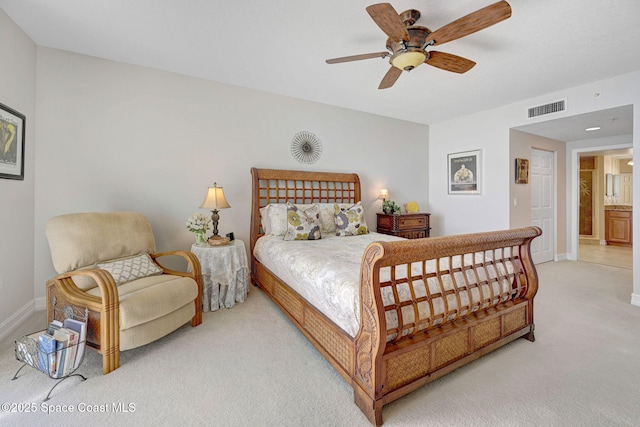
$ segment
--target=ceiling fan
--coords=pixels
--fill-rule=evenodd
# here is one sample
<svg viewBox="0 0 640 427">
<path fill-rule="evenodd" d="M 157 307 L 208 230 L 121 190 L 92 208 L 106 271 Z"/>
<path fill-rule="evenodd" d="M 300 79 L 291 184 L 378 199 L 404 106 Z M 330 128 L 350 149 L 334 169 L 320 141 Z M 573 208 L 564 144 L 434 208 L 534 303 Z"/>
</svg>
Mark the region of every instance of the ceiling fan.
<svg viewBox="0 0 640 427">
<path fill-rule="evenodd" d="M 325 60 L 328 64 L 332 64 L 376 58 L 385 58 L 389 56 L 391 67 L 382 80 L 378 88 L 383 89 L 392 87 L 403 71 L 409 71 L 423 63 L 448 71 L 459 73 L 464 73 L 470 70 L 476 63 L 468 59 L 456 55 L 426 49 L 429 47 L 443 44 L 450 41 L 455 40 L 493 25 L 506 19 L 511 16 L 511 6 L 505 1 L 499 1 L 456 20 L 433 32 L 422 26 L 413 26 L 420 16 L 419 10 L 411 9 L 398 14 L 391 4 L 387 3 L 376 4 L 366 7 L 367 11 L 373 20 L 388 37 L 386 44 L 387 51 L 363 54 Z"/>
</svg>

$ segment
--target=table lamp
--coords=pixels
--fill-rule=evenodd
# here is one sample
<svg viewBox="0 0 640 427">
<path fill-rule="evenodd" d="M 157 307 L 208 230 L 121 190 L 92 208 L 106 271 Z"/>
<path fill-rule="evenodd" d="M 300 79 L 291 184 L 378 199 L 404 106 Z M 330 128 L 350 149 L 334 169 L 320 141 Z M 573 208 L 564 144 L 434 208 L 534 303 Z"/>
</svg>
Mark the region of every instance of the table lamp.
<svg viewBox="0 0 640 427">
<path fill-rule="evenodd" d="M 218 235 L 218 227 L 219 217 L 218 210 L 230 207 L 226 199 L 223 191 L 223 187 L 218 187 L 215 181 L 213 187 L 208 187 L 208 191 L 205 199 L 200 207 L 200 208 L 212 210 L 212 217 L 213 234 L 209 239 L 210 242 L 220 241 L 225 239 Z"/>
</svg>

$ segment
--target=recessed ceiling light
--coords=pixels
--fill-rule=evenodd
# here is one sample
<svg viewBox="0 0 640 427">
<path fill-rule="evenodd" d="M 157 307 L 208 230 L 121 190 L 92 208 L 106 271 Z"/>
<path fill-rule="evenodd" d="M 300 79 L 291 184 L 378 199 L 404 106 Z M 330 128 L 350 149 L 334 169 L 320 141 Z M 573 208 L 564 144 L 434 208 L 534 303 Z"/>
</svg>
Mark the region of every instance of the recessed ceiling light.
<svg viewBox="0 0 640 427">
<path fill-rule="evenodd" d="M 587 128 L 584 130 L 588 132 L 590 131 L 594 131 L 599 130 L 602 128 L 600 127 L 589 127 L 591 128 Z"/>
</svg>

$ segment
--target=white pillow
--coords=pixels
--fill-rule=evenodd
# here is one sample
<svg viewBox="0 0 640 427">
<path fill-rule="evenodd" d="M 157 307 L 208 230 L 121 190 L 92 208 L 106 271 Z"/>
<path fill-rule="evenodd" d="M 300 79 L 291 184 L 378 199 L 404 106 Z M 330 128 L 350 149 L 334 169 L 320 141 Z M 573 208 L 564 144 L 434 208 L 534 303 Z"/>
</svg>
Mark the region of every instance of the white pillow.
<svg viewBox="0 0 640 427">
<path fill-rule="evenodd" d="M 266 234 L 270 234 L 280 236 L 285 236 L 287 229 L 287 208 L 286 204 L 270 204 L 260 209 L 261 215 L 263 219 L 263 228 Z"/>
<path fill-rule="evenodd" d="M 149 255 L 145 253 L 132 257 L 125 258 L 103 263 L 98 263 L 96 267 L 108 271 L 113 277 L 117 285 L 120 285 L 140 278 L 162 274 L 162 269 L 155 264 Z"/>
<path fill-rule="evenodd" d="M 262 226 L 264 234 L 268 235 L 272 233 L 271 228 L 271 222 L 268 213 L 270 206 L 271 205 L 268 205 L 259 209 L 260 213 Z"/>
</svg>

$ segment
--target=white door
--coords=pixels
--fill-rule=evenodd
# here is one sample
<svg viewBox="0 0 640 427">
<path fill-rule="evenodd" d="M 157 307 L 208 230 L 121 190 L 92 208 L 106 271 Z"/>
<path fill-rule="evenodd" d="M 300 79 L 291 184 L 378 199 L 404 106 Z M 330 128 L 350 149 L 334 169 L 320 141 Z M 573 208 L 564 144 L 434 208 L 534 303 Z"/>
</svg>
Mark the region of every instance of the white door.
<svg viewBox="0 0 640 427">
<path fill-rule="evenodd" d="M 534 263 L 540 263 L 554 260 L 554 233 L 555 229 L 554 206 L 555 197 L 554 156 L 554 152 L 532 149 L 531 156 L 531 177 L 530 181 L 531 185 L 531 224 L 542 229 L 542 235 L 536 238 L 532 243 L 531 249 Z"/>
</svg>

